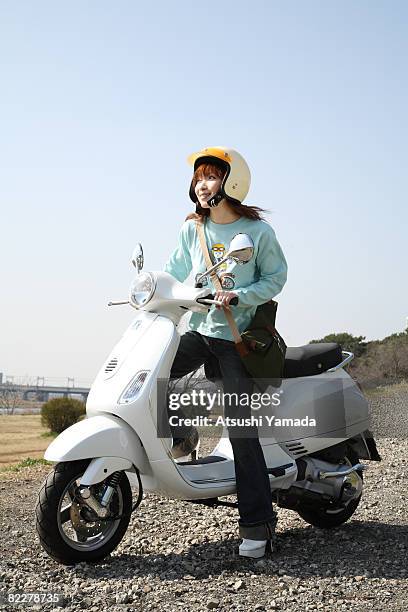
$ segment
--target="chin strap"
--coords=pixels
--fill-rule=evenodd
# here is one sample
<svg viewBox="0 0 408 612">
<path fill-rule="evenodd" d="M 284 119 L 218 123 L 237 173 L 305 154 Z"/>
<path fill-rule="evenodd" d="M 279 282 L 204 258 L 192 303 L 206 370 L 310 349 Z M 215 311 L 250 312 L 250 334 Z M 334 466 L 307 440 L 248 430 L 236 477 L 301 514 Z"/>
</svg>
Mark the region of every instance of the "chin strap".
<svg viewBox="0 0 408 612">
<path fill-rule="evenodd" d="M 224 195 L 220 192 L 222 191 L 219 191 L 207 201 L 207 204 L 211 207 L 216 207 L 224 197 Z"/>
</svg>

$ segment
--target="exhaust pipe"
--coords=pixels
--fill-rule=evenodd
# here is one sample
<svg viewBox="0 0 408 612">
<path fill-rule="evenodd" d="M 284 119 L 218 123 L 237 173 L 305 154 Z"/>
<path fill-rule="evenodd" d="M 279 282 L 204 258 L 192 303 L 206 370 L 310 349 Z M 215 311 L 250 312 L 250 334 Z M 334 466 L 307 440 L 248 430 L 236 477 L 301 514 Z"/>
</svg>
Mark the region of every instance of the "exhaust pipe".
<svg viewBox="0 0 408 612">
<path fill-rule="evenodd" d="M 318 476 L 320 480 L 333 477 L 339 477 L 346 476 L 353 472 L 356 472 L 366 470 L 369 466 L 359 463 L 344 470 L 338 471 L 319 471 Z"/>
</svg>

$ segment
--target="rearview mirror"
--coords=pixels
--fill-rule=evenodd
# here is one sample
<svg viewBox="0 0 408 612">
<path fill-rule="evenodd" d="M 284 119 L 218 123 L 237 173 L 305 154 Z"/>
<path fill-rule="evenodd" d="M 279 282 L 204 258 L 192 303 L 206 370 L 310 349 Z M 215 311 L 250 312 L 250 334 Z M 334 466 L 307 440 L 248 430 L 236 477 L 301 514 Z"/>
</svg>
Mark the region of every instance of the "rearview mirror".
<svg viewBox="0 0 408 612">
<path fill-rule="evenodd" d="M 143 268 L 144 262 L 144 258 L 142 245 L 138 242 L 132 254 L 132 258 L 131 259 L 132 263 L 139 273 L 140 273 Z"/>
<path fill-rule="evenodd" d="M 229 250 L 224 257 L 202 274 L 196 278 L 196 287 L 199 287 L 203 278 L 207 277 L 212 271 L 218 268 L 229 259 L 231 259 L 239 264 L 244 264 L 249 262 L 253 255 L 254 251 L 254 245 L 253 241 L 249 235 L 242 233 L 235 235 L 231 241 Z"/>
<path fill-rule="evenodd" d="M 229 251 L 226 257 L 233 259 L 236 263 L 240 264 L 244 264 L 249 262 L 253 255 L 254 249 L 254 244 L 250 236 L 246 234 L 241 233 L 234 236 L 231 242 Z"/>
</svg>

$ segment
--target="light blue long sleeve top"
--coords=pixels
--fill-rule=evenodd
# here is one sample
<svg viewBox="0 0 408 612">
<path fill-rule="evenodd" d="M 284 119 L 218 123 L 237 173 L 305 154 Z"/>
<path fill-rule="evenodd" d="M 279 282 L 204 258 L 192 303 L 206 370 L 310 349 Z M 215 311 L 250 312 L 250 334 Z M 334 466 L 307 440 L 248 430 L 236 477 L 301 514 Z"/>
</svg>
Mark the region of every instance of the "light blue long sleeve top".
<svg viewBox="0 0 408 612">
<path fill-rule="evenodd" d="M 204 231 L 210 256 L 213 262 L 219 261 L 227 253 L 232 238 L 239 233 L 247 233 L 254 241 L 254 254 L 249 262 L 241 265 L 229 260 L 218 268 L 217 272 L 224 290 L 232 291 L 239 296 L 239 305 L 230 308 L 241 333 L 248 327 L 256 311 L 257 306 L 270 300 L 280 293 L 287 279 L 287 263 L 273 229 L 266 221 L 241 218 L 229 224 L 217 224 L 206 217 Z M 198 237 L 194 219 L 184 222 L 180 232 L 178 245 L 165 265 L 165 270 L 179 281 L 184 282 L 192 270 L 195 278 L 206 270 L 205 262 Z M 192 313 L 189 324 L 190 329 L 197 331 L 203 335 L 228 340 L 234 340 L 223 311 L 212 306 L 208 314 Z M 208 284 L 212 292 L 216 292 L 210 279 L 204 279 L 203 285 Z"/>
</svg>

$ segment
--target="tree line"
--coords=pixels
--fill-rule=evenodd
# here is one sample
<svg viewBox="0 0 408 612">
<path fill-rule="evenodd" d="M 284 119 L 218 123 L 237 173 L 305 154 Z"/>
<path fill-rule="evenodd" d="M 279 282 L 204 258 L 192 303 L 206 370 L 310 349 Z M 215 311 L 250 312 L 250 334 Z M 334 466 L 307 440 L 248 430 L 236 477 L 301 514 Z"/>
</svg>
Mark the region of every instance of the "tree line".
<svg viewBox="0 0 408 612">
<path fill-rule="evenodd" d="M 331 342 L 336 342 L 341 345 L 342 349 L 353 352 L 355 357 L 347 367 L 349 374 L 365 388 L 397 383 L 408 379 L 408 327 L 405 331 L 393 334 L 383 339 L 366 342 L 364 336 L 354 336 L 346 332 L 329 334 L 320 339 L 311 340 L 310 343 Z"/>
</svg>

